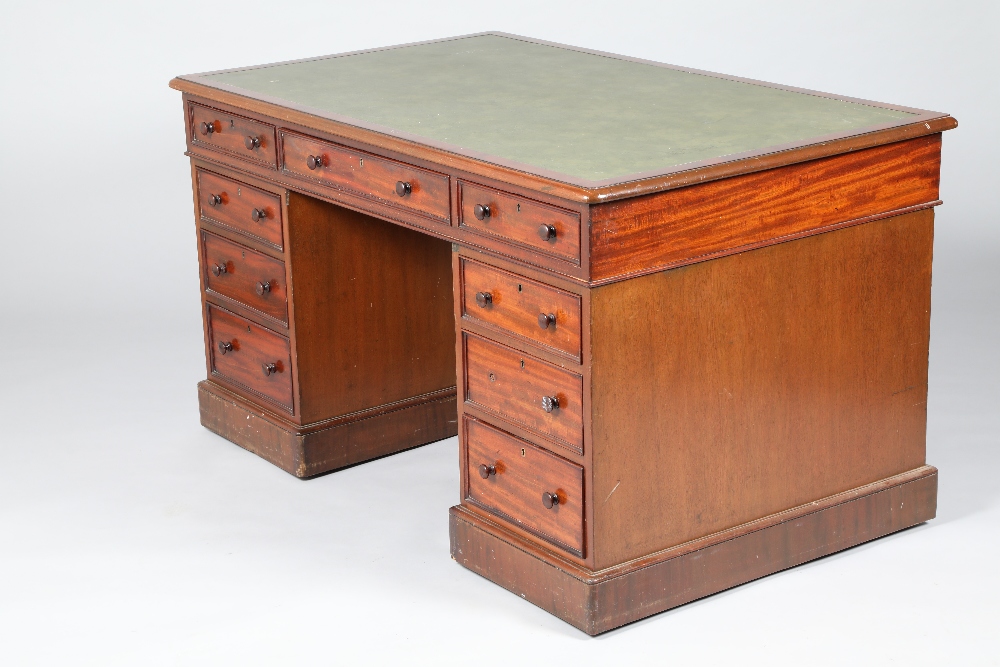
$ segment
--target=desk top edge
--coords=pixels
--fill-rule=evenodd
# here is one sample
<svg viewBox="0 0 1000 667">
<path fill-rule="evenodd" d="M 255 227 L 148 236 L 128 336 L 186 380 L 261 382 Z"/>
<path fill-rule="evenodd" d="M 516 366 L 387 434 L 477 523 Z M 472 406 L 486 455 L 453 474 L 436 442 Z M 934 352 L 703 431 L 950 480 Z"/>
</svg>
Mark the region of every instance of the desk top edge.
<svg viewBox="0 0 1000 667">
<path fill-rule="evenodd" d="M 741 174 L 764 170 L 941 132 L 957 127 L 957 120 L 945 113 L 904 107 L 682 67 L 498 32 L 488 32 L 276 63 L 178 76 L 169 82 L 170 87 L 189 95 L 241 108 L 416 157 L 500 180 L 513 180 L 580 203 L 594 204 L 663 191 Z M 595 55 L 726 80 L 913 114 L 894 121 L 718 157 L 601 180 L 592 180 L 550 170 L 318 109 L 210 80 L 212 75 L 385 51 L 487 35 L 498 36 Z"/>
</svg>

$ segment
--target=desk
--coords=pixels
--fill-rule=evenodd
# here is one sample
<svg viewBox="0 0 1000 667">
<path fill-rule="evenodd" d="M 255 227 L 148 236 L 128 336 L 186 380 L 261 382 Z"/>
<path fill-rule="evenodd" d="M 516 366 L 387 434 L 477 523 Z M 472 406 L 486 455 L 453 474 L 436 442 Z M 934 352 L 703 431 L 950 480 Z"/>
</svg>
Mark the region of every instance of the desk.
<svg viewBox="0 0 1000 667">
<path fill-rule="evenodd" d="M 856 100 L 492 33 L 301 61 L 179 77 L 195 200 L 208 376 L 198 387 L 203 425 L 299 477 L 309 477 L 453 435 L 460 435 L 461 503 L 450 510 L 451 555 L 462 564 L 592 635 L 934 517 L 937 471 L 924 462 L 933 209 L 938 202 L 941 133 L 957 124 L 945 114 Z"/>
</svg>

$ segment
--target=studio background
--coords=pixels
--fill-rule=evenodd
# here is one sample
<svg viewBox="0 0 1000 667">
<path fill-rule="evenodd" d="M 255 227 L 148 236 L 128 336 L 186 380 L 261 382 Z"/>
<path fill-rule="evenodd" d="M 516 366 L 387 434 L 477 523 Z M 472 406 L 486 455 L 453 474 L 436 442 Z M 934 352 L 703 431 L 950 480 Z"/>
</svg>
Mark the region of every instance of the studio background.
<svg viewBox="0 0 1000 667">
<path fill-rule="evenodd" d="M 999 664 L 1000 551 L 1000 219 L 997 212 L 1000 90 L 999 4 L 992 2 L 548 2 L 245 2 L 4 2 L 0 7 L 2 170 L 0 329 L 0 663 L 9 665 L 490 664 Z M 945 135 L 935 246 L 927 461 L 940 469 L 938 518 L 926 524 L 592 638 L 453 563 L 448 556 L 447 508 L 458 501 L 457 441 L 452 439 L 309 481 L 299 480 L 200 427 L 195 385 L 205 375 L 193 209 L 180 94 L 166 86 L 172 76 L 486 31 L 498 30 L 636 57 L 952 114 L 960 126 Z"/>
</svg>

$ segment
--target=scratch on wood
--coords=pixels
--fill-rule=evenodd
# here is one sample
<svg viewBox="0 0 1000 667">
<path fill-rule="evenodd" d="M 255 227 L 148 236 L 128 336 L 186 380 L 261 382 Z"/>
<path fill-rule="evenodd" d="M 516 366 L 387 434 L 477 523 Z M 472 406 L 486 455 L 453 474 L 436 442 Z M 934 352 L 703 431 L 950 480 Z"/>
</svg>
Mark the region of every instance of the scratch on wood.
<svg viewBox="0 0 1000 667">
<path fill-rule="evenodd" d="M 620 485 L 620 480 L 618 480 L 618 481 L 614 487 L 608 495 L 604 502 L 605 503 L 609 500 L 611 496 L 617 489 Z"/>
</svg>

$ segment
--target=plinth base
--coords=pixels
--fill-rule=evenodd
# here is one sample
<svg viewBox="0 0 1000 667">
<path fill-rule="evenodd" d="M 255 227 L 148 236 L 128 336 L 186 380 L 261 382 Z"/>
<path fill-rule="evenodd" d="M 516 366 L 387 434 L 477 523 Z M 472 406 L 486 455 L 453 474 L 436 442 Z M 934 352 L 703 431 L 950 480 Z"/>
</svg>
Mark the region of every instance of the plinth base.
<svg viewBox="0 0 1000 667">
<path fill-rule="evenodd" d="M 548 549 L 517 536 L 499 521 L 461 505 L 450 508 L 451 553 L 455 561 L 589 634 L 594 635 L 747 582 L 863 543 L 932 519 L 936 514 L 937 469 L 926 466 L 805 505 L 600 571 L 590 571 L 564 559 Z"/>
<path fill-rule="evenodd" d="M 203 381 L 198 384 L 201 424 L 210 430 L 298 477 L 307 478 L 457 435 L 456 396 L 454 388 L 396 406 L 385 406 L 379 410 L 362 413 L 319 424 L 300 426 L 286 421 L 264 411 L 211 381 Z"/>
</svg>

